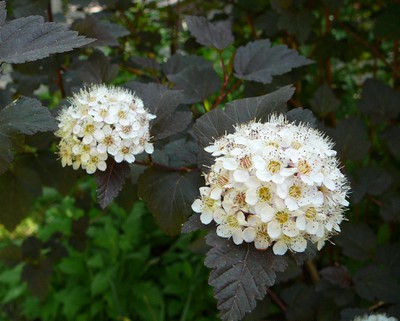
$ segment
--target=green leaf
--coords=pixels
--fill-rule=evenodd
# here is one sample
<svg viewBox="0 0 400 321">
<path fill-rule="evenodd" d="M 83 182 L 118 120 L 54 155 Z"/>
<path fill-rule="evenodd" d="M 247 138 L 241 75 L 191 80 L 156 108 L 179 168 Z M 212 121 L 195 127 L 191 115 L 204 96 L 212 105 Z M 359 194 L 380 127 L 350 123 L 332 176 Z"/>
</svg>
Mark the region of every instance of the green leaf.
<svg viewBox="0 0 400 321">
<path fill-rule="evenodd" d="M 394 119 L 400 114 L 400 93 L 395 91 L 387 85 L 380 81 L 375 79 L 367 79 L 363 85 L 361 95 L 361 100 L 359 101 L 358 106 L 362 113 L 369 117 L 372 123 L 377 124 Z"/>
<path fill-rule="evenodd" d="M 150 168 L 146 170 L 140 177 L 138 183 L 138 196 L 144 200 L 149 210 L 155 218 L 160 228 L 169 235 L 174 235 L 179 234 L 183 223 L 185 222 L 192 212 L 191 205 L 198 195 L 198 188 L 205 183 L 198 172 L 169 172 Z"/>
<path fill-rule="evenodd" d="M 166 77 L 177 86 L 175 88 L 183 90 L 184 95 L 183 100 L 184 103 L 189 104 L 203 101 L 208 98 L 214 93 L 220 89 L 221 85 L 221 80 L 218 75 L 212 67 L 190 66 L 175 74 L 170 74 Z"/>
<path fill-rule="evenodd" d="M 231 31 L 230 26 L 228 21 L 222 21 L 215 23 L 210 23 L 207 19 L 203 17 L 191 16 L 187 16 L 186 19 L 187 26 L 191 34 L 196 38 L 197 42 L 201 44 L 206 46 L 213 47 L 219 50 L 223 50 L 234 42 L 234 38 Z"/>
<path fill-rule="evenodd" d="M 110 271 L 106 270 L 99 273 L 94 276 L 92 281 L 91 282 L 91 292 L 93 296 L 97 295 L 105 291 L 109 287 L 110 283 Z"/>
<path fill-rule="evenodd" d="M 341 231 L 340 235 L 335 238 L 335 242 L 343 249 L 343 253 L 347 256 L 355 259 L 362 260 L 366 260 L 371 257 L 377 246 L 376 236 L 374 233 L 366 224 L 362 223 L 354 224 L 356 223 L 346 223 L 341 226 L 342 231 Z"/>
<path fill-rule="evenodd" d="M 129 164 L 125 162 L 119 163 L 115 162 L 113 159 L 109 158 L 107 161 L 107 167 L 105 171 L 96 171 L 95 174 L 97 197 L 100 205 L 103 209 L 110 204 L 113 200 L 119 193 L 121 191 L 126 179 L 130 173 L 130 169 Z"/>
<path fill-rule="evenodd" d="M 281 256 L 274 255 L 270 249 L 263 251 L 256 250 L 252 244 L 235 245 L 231 240 L 222 238 L 216 235 L 215 231 L 210 231 L 206 238 L 207 244 L 212 247 L 207 254 L 205 264 L 207 267 L 212 268 L 209 278 L 209 283 L 214 289 L 214 294 L 217 300 L 218 309 L 221 311 L 220 316 L 223 321 L 233 321 L 242 320 L 245 314 L 250 312 L 256 307 L 256 300 L 262 300 L 265 296 L 267 292 L 267 287 L 274 285 L 277 276 L 276 273 L 284 270 L 287 265 L 285 258 Z"/>
<path fill-rule="evenodd" d="M 287 102 L 295 92 L 293 86 L 285 86 L 271 93 L 261 96 L 236 100 L 227 104 L 225 110 L 215 109 L 205 114 L 197 119 L 193 127 L 194 133 L 200 148 L 199 158 L 198 163 L 200 167 L 204 165 L 211 165 L 214 158 L 204 151 L 203 149 L 215 140 L 226 133 L 233 133 L 235 125 L 255 120 L 263 121 L 267 121 L 269 116 L 274 112 L 281 113 L 287 111 Z"/>
<path fill-rule="evenodd" d="M 313 61 L 301 56 L 294 50 L 290 49 L 285 45 L 279 45 L 271 48 L 271 42 L 265 39 L 263 40 L 258 40 L 249 43 L 245 46 L 238 49 L 235 57 L 234 64 L 235 76 L 241 79 L 260 82 L 266 84 L 272 82 L 272 77 L 276 75 L 282 75 L 292 70 L 292 69 L 312 63 Z"/>
<path fill-rule="evenodd" d="M 312 110 L 322 116 L 335 111 L 339 108 L 340 104 L 340 100 L 336 97 L 333 91 L 328 84 L 324 83 L 315 91 L 312 97 L 309 101 Z"/>
<path fill-rule="evenodd" d="M 35 172 L 29 169 L 21 167 L 17 167 L 14 171 L 10 171 L 0 176 L 0 204 L 2 204 L 0 214 L 0 223 L 4 225 L 9 230 L 13 230 L 29 212 L 33 200 L 41 194 L 42 188 L 39 178 Z"/>
<path fill-rule="evenodd" d="M 353 280 L 355 285 L 355 290 L 361 297 L 370 301 L 377 300 L 381 300 L 391 302 L 393 303 L 398 301 L 400 297 L 400 287 L 397 283 L 396 280 L 390 272 L 387 267 L 381 266 L 372 265 L 368 265 L 358 270 L 355 275 Z"/>
<path fill-rule="evenodd" d="M 86 38 L 82 36 L 78 36 L 77 32 L 68 30 L 66 26 L 62 24 L 51 22 L 45 22 L 43 17 L 39 16 L 29 16 L 27 17 L 19 18 L 11 21 L 2 26 L 0 30 L 0 62 L 15 63 L 23 63 L 29 61 L 33 61 L 47 57 L 51 54 L 65 52 L 85 45 L 94 41 L 94 39 Z M 1 20 L 5 19 L 3 10 Z"/>
</svg>

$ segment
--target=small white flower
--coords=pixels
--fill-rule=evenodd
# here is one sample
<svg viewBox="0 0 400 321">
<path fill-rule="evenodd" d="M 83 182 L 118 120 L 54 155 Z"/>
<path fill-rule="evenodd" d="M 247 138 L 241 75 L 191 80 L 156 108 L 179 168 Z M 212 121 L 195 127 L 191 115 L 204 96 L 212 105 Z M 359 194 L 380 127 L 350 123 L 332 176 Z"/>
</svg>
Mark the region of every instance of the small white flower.
<svg viewBox="0 0 400 321">
<path fill-rule="evenodd" d="M 346 179 L 339 168 L 332 142 L 318 131 L 305 125 L 297 125 L 290 123 L 282 116 L 272 116 L 267 124 L 252 122 L 236 127 L 236 133 L 225 135 L 204 149 L 216 158 L 208 174 L 204 175 L 207 186 L 200 188 L 201 199 L 195 200 L 191 207 L 194 211 L 201 214 L 200 219 L 205 225 L 214 221 L 217 225 L 217 235 L 226 238 L 232 237 L 234 243 L 239 244 L 243 242 L 253 243 L 258 250 L 264 250 L 270 247 L 276 255 L 283 255 L 289 250 L 293 252 L 304 252 L 307 247 L 307 241 L 314 242 L 319 250 L 329 238 L 340 231 L 344 208 L 349 203 L 346 199 L 349 188 Z"/>
<path fill-rule="evenodd" d="M 354 317 L 353 321 L 398 321 L 398 319 L 394 317 L 390 317 L 385 314 L 373 314 L 367 315 L 368 314 L 361 316 Z"/>
<path fill-rule="evenodd" d="M 107 165 L 105 161 L 110 154 L 117 162 L 125 161 L 131 163 L 135 161 L 135 155 L 144 152 L 150 154 L 154 152 L 154 147 L 150 142 L 149 121 L 157 117 L 147 112 L 141 100 L 129 91 L 124 89 L 102 85 L 96 85 L 74 94 L 70 101 L 70 106 L 63 109 L 58 117 L 59 128 L 55 134 L 61 138 L 59 145 L 59 154 L 63 166 L 73 166 L 74 170 L 81 167 L 89 173 L 93 173 L 97 170 L 104 171 Z"/>
</svg>

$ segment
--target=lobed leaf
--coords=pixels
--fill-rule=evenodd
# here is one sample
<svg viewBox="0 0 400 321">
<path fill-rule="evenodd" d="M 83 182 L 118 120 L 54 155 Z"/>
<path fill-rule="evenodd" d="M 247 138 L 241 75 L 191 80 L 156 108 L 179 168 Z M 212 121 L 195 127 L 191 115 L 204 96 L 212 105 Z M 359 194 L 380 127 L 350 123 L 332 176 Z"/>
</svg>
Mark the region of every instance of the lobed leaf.
<svg viewBox="0 0 400 321">
<path fill-rule="evenodd" d="M 353 279 L 355 287 L 356 292 L 363 298 L 371 301 L 376 300 L 381 300 L 389 302 L 398 302 L 400 295 L 400 287 L 397 283 L 396 280 L 390 272 L 388 268 L 384 266 L 369 265 L 364 267 L 363 267 L 357 271 Z"/>
<path fill-rule="evenodd" d="M 6 20 L 7 15 L 6 6 L 6 2 L 4 1 L 0 1 L 0 27 L 3 26 Z"/>
<path fill-rule="evenodd" d="M 15 63 L 23 63 L 29 61 L 33 61 L 47 57 L 51 54 L 65 52 L 85 45 L 94 41 L 94 39 L 86 38 L 82 36 L 78 36 L 77 32 L 68 30 L 64 25 L 52 22 L 44 22 L 44 18 L 40 16 L 29 16 L 27 17 L 19 18 L 11 21 L 0 27 L 0 62 Z"/>
<path fill-rule="evenodd" d="M 169 80 L 175 84 L 177 89 L 183 90 L 184 95 L 183 102 L 189 104 L 203 101 L 208 98 L 220 88 L 221 84 L 221 80 L 218 75 L 212 67 L 190 66 L 175 74 L 171 74 L 167 75 L 168 80 Z"/>
<path fill-rule="evenodd" d="M 313 128 L 316 128 L 317 124 L 317 120 L 311 110 L 299 107 L 291 110 L 286 113 L 286 117 L 288 121 L 293 122 L 298 125 L 302 123 L 307 125 Z"/>
<path fill-rule="evenodd" d="M 214 289 L 214 295 L 217 300 L 218 309 L 221 311 L 220 316 L 223 321 L 233 321 L 242 320 L 245 314 L 250 312 L 256 307 L 256 300 L 260 300 L 264 298 L 267 292 L 267 287 L 272 286 L 275 282 L 277 276 L 276 273 L 284 270 L 287 265 L 287 263 L 284 257 L 274 255 L 270 249 L 266 251 L 259 251 L 255 249 L 254 245 L 250 244 L 235 245 L 231 240 L 222 238 L 216 235 L 214 230 L 209 232 L 206 238 L 207 244 L 212 247 L 207 254 L 205 265 L 212 269 L 209 278 L 209 283 Z"/>
<path fill-rule="evenodd" d="M 328 129 L 327 131 L 330 136 L 336 143 L 335 148 L 338 152 L 340 156 L 350 160 L 362 160 L 367 155 L 370 145 L 370 144 L 365 126 L 361 119 L 355 118 L 349 118 L 347 119 L 343 119 L 338 122 L 335 129 Z"/>
<path fill-rule="evenodd" d="M 399 145 L 400 137 L 400 128 L 398 127 L 390 126 L 387 128 L 379 135 L 381 139 L 383 139 L 386 143 L 389 149 L 389 150 L 394 157 L 400 160 L 400 143 Z"/>
<path fill-rule="evenodd" d="M 42 106 L 38 100 L 26 97 L 23 97 L 8 105 L 0 110 L 0 174 L 6 170 L 8 165 L 13 160 L 13 155 L 11 151 L 13 144 L 13 139 L 15 135 L 20 133 L 30 135 L 34 134 L 38 132 L 52 131 L 57 128 L 56 122 L 46 107 Z"/>
<path fill-rule="evenodd" d="M 212 68 L 212 66 L 210 62 L 206 60 L 201 56 L 189 55 L 184 56 L 180 54 L 174 54 L 162 65 L 162 69 L 165 75 L 177 74 L 178 73 L 191 66 L 203 67 L 207 67 Z"/>
<path fill-rule="evenodd" d="M 197 42 L 201 44 L 206 46 L 213 47 L 219 50 L 222 50 L 232 44 L 234 40 L 229 23 L 228 21 L 222 21 L 215 23 L 209 22 L 205 17 L 191 16 L 187 16 L 186 19 L 187 26 L 191 34 L 195 37 Z"/>
<path fill-rule="evenodd" d="M 121 191 L 126 179 L 130 173 L 130 168 L 127 162 L 117 163 L 111 158 L 107 159 L 107 166 L 106 171 L 95 171 L 95 178 L 97 189 L 97 197 L 100 205 L 103 209 L 110 204 L 113 200 L 119 193 Z"/>
<path fill-rule="evenodd" d="M 10 231 L 14 229 L 20 222 L 28 214 L 33 200 L 41 194 L 42 188 L 39 178 L 35 172 L 27 168 L 19 167 L 13 172 L 9 171 L 0 176 L 0 205 L 1 203 L 0 220 L 1 224 Z"/>
<path fill-rule="evenodd" d="M 335 111 L 339 108 L 340 104 L 340 100 L 336 97 L 333 91 L 327 83 L 324 83 L 315 91 L 312 97 L 309 101 L 312 110 L 317 113 L 323 116 L 327 114 Z"/>
<path fill-rule="evenodd" d="M 287 11 L 283 11 L 280 15 L 278 22 L 279 29 L 284 30 L 290 34 L 295 36 L 302 44 L 306 42 L 310 35 L 312 30 L 312 26 L 316 19 L 311 11 L 307 10 L 301 10 L 297 12 Z"/>
<path fill-rule="evenodd" d="M 282 297 L 288 308 L 285 310 L 286 320 L 290 321 L 307 320 L 312 320 L 315 316 L 315 310 L 318 304 L 318 297 L 313 288 L 304 284 L 296 284 L 292 286 L 285 288 L 282 292 Z"/>
<path fill-rule="evenodd" d="M 185 129 L 191 121 L 192 116 L 190 112 L 176 112 L 177 107 L 182 103 L 184 99 L 181 91 L 167 89 L 166 87 L 155 83 L 150 83 L 146 84 L 137 82 L 131 82 L 124 85 L 134 91 L 135 91 L 139 98 L 143 99 L 144 107 L 157 116 L 154 120 L 151 121 L 151 134 L 154 138 L 154 140 L 158 140 L 163 139 L 179 132 Z"/>
<path fill-rule="evenodd" d="M 285 45 L 282 45 L 271 47 L 271 42 L 266 39 L 262 40 L 258 40 L 249 43 L 245 46 L 239 47 L 235 57 L 234 64 L 235 76 L 241 79 L 260 82 L 265 84 L 272 83 L 272 76 L 281 75 L 290 71 L 294 68 L 310 64 L 313 61 L 299 55 L 297 51 L 290 49 Z"/>
<path fill-rule="evenodd" d="M 361 223 L 357 224 L 349 223 L 345 223 L 341 228 L 342 230 L 340 235 L 335 238 L 335 242 L 343 249 L 343 253 L 347 256 L 359 260 L 365 260 L 371 257 L 376 248 L 377 244 L 376 236 L 372 230 L 365 224 Z"/>
<path fill-rule="evenodd" d="M 157 223 L 162 230 L 169 235 L 176 235 L 180 233 L 182 225 L 192 213 L 191 208 L 192 203 L 198 195 L 198 189 L 204 182 L 201 176 L 196 172 L 172 172 L 150 168 L 145 171 L 139 178 L 138 183 L 138 194 L 140 198 L 144 200 L 149 210 L 155 218 Z"/>
<path fill-rule="evenodd" d="M 396 119 L 400 112 L 400 93 L 395 91 L 387 85 L 380 81 L 375 79 L 368 79 L 364 82 L 361 94 L 361 100 L 359 101 L 358 106 L 362 113 L 369 117 L 373 123 L 378 124 L 392 119 Z"/>
</svg>

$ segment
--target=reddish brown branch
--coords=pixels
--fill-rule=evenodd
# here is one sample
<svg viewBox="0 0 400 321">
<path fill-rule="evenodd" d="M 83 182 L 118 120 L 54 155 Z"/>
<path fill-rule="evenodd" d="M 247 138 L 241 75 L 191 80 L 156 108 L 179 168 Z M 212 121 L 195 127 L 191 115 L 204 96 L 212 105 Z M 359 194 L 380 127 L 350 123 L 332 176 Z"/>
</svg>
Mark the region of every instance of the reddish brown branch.
<svg viewBox="0 0 400 321">
<path fill-rule="evenodd" d="M 285 305 L 282 301 L 277 295 L 277 294 L 270 289 L 271 288 L 267 288 L 267 292 L 269 296 L 270 296 L 272 301 L 276 303 L 281 310 L 284 311 L 286 310 L 286 306 Z"/>
</svg>

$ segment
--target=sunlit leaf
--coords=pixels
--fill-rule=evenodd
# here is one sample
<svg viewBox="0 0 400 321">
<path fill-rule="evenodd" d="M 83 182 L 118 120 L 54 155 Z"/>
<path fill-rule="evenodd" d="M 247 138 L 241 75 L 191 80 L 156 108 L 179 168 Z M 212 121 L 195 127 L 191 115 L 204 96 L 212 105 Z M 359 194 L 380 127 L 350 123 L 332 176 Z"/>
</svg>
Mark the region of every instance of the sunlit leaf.
<svg viewBox="0 0 400 321">
<path fill-rule="evenodd" d="M 86 38 L 82 36 L 78 36 L 77 32 L 68 30 L 66 26 L 62 24 L 51 22 L 44 22 L 44 18 L 40 16 L 28 16 L 30 17 L 19 18 L 11 21 L 0 27 L 0 62 L 15 63 L 21 63 L 36 60 L 47 57 L 51 54 L 65 52 L 85 45 L 94 41 L 94 39 Z"/>
</svg>

